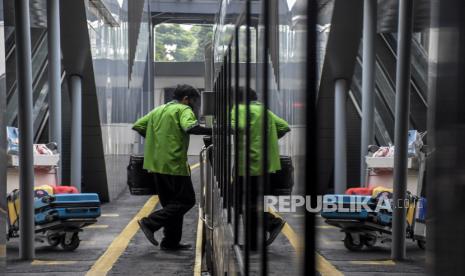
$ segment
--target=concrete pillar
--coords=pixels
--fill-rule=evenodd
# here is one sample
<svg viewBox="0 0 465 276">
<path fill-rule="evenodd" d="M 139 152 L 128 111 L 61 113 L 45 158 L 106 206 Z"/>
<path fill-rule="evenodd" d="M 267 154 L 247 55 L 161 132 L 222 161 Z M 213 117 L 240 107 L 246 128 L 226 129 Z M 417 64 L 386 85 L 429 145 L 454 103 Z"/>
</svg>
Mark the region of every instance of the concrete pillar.
<svg viewBox="0 0 465 276">
<path fill-rule="evenodd" d="M 335 194 L 344 194 L 347 187 L 347 137 L 346 114 L 346 101 L 348 92 L 347 81 L 343 79 L 340 79 L 335 82 L 335 133 L 334 148 L 335 150 L 334 155 L 335 159 L 334 182 L 334 186 Z"/>
<path fill-rule="evenodd" d="M 361 146 L 361 165 L 360 182 L 363 187 L 367 185 L 365 176 L 366 172 L 366 168 L 365 157 L 367 153 L 369 145 L 374 143 L 374 105 L 375 83 L 375 42 L 377 31 L 377 0 L 364 0 L 364 7 L 363 38 L 363 61 L 362 84 L 362 123 Z"/>
<path fill-rule="evenodd" d="M 35 254 L 34 249 L 34 237 L 35 233 L 34 214 L 34 205 L 33 207 L 34 196 L 33 192 L 34 186 L 33 151 L 33 122 L 32 113 L 33 105 L 31 47 L 29 8 L 29 0 L 15 0 L 16 48 L 16 69 L 18 92 L 19 145 L 19 155 L 20 163 L 19 167 L 20 179 L 20 199 L 21 205 L 19 218 L 20 220 L 20 245 L 19 252 L 21 260 L 32 260 Z"/>
<path fill-rule="evenodd" d="M 72 109 L 71 137 L 71 185 L 75 186 L 81 192 L 82 168 L 82 80 L 80 76 L 76 75 L 72 75 L 70 78 Z"/>
<path fill-rule="evenodd" d="M 61 69 L 60 26 L 59 4 L 59 0 L 47 0 L 47 17 L 48 39 L 48 61 L 49 83 L 49 109 L 50 113 L 49 120 L 49 142 L 56 142 L 58 146 L 58 150 L 61 154 L 62 135 L 61 91 Z M 60 160 L 58 172 L 58 183 L 61 184 L 61 162 Z"/>
</svg>

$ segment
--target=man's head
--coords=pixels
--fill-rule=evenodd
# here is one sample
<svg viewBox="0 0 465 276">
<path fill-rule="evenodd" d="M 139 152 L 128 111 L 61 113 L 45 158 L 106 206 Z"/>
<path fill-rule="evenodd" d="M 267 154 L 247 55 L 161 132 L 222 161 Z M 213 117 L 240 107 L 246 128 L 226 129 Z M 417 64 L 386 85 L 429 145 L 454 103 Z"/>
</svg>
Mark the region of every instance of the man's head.
<svg viewBox="0 0 465 276">
<path fill-rule="evenodd" d="M 239 97 L 239 101 L 242 102 L 244 102 L 246 98 L 246 89 L 243 87 L 238 87 L 237 92 Z M 247 101 L 256 101 L 258 98 L 257 94 L 254 90 L 250 88 L 249 90 L 248 97 Z"/>
<path fill-rule="evenodd" d="M 188 105 L 192 108 L 194 108 L 194 105 L 196 101 L 200 98 L 200 94 L 198 90 L 195 88 L 189 85 L 184 84 L 182 85 L 178 85 L 175 90 L 174 93 L 173 98 L 181 103 Z"/>
</svg>

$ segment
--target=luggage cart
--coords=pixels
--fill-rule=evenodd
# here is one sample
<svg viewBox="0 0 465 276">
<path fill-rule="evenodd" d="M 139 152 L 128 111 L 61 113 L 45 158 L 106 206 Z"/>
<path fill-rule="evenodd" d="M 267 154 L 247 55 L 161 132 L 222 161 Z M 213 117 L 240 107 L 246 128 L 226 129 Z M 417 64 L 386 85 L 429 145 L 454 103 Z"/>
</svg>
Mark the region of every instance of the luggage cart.
<svg viewBox="0 0 465 276">
<path fill-rule="evenodd" d="M 339 228 L 345 233 L 344 244 L 347 249 L 353 251 L 358 251 L 363 249 L 363 247 L 373 247 L 379 240 L 382 243 L 391 241 L 392 231 L 389 220 L 392 220 L 392 214 L 386 211 L 379 213 L 370 213 L 365 219 L 341 216 L 337 218 L 325 215 L 322 211 L 322 217 L 326 217 L 325 222 Z M 409 207 L 407 213 L 407 218 L 408 226 L 406 230 L 406 238 L 416 242 L 421 249 L 425 249 L 426 245 L 426 226 L 425 222 L 426 200 L 423 196 L 424 180 L 427 155 L 429 154 L 426 144 L 421 147 L 416 149 L 416 155 L 409 157 L 408 163 L 409 175 L 408 188 Z M 393 188 L 393 178 L 392 173 L 394 166 L 394 157 L 372 157 L 372 154 L 377 151 L 379 147 L 375 146 L 369 146 L 369 154 L 366 158 L 367 167 L 365 187 L 370 188 L 377 186 L 382 186 L 388 188 Z M 381 223 L 382 219 L 385 223 Z"/>
<path fill-rule="evenodd" d="M 100 207 L 81 207 L 77 206 L 74 207 L 64 208 L 64 212 L 69 212 L 70 214 L 76 214 L 76 211 L 83 212 L 87 212 L 94 211 L 87 218 L 86 215 L 76 215 L 74 219 L 72 215 L 65 218 L 55 212 L 50 212 L 46 213 L 43 208 L 36 208 L 35 213 L 36 226 L 35 224 L 36 241 L 43 243 L 46 242 L 51 246 L 55 247 L 59 245 L 66 251 L 73 251 L 79 247 L 80 243 L 79 233 L 82 232 L 84 227 L 91 225 L 97 222 L 97 217 L 100 216 Z M 7 200 L 7 209 L 8 223 L 7 240 L 14 238 L 18 238 L 20 233 L 19 224 L 19 191 L 15 190 L 8 195 Z M 41 201 L 45 203 L 53 201 L 53 196 L 45 196 L 40 199 L 36 199 L 35 205 L 37 205 L 37 201 Z M 46 214 L 44 220 L 39 222 L 37 219 L 42 211 Z M 98 210 L 89 210 L 92 209 L 98 208 Z"/>
<path fill-rule="evenodd" d="M 370 212 L 361 217 L 358 218 L 351 215 L 346 216 L 341 213 L 339 217 L 322 212 L 322 216 L 327 224 L 334 226 L 341 229 L 341 232 L 345 232 L 345 237 L 343 241 L 346 248 L 351 251 L 361 251 L 365 246 L 369 248 L 374 246 L 379 241 L 383 243 L 392 241 L 392 231 L 391 226 L 392 218 L 392 214 L 386 210 L 381 210 L 378 213 Z M 409 194 L 409 206 L 407 214 L 408 226 L 406 230 L 406 238 L 417 242 L 418 246 L 422 249 L 425 249 L 425 237 L 415 235 L 415 231 L 416 219 L 411 216 L 417 213 L 417 209 L 418 197 Z"/>
</svg>

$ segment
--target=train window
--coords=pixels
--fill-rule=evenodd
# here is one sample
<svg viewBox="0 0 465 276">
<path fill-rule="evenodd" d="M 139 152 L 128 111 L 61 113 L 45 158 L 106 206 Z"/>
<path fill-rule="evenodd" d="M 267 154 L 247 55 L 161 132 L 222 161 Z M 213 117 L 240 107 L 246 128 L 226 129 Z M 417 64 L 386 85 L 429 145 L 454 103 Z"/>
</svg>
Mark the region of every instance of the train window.
<svg viewBox="0 0 465 276">
<path fill-rule="evenodd" d="M 241 199 L 242 196 L 240 182 L 238 181 L 239 171 L 239 148 L 240 138 L 237 131 L 233 131 L 234 154 L 233 171 L 233 184 L 234 204 L 233 208 L 234 214 L 234 244 L 239 244 L 239 231 L 240 223 L 239 219 L 241 210 L 242 210 Z M 238 109 L 233 107 L 237 106 L 239 99 L 238 89 L 240 81 L 240 77 L 239 48 L 239 29 L 236 27 L 233 44 L 233 55 L 232 63 L 234 68 L 233 73 L 234 71 L 233 86 L 234 84 L 233 94 L 231 114 L 231 118 L 238 118 Z M 238 130 L 239 120 L 235 120 L 234 123 L 231 119 L 231 126 L 234 130 Z"/>
<path fill-rule="evenodd" d="M 303 178 L 305 162 L 304 123 L 305 114 L 304 103 L 306 90 L 305 81 L 305 60 L 301 59 L 306 54 L 306 48 L 301 45 L 305 27 L 298 25 L 301 30 L 296 31 L 293 19 L 300 18 L 296 12 L 298 6 L 302 7 L 305 0 L 297 0 L 292 11 L 276 0 L 268 1 L 250 1 L 244 1 L 246 7 L 242 13 L 234 18 L 239 18 L 233 31 L 224 31 L 230 22 L 226 15 L 221 14 L 217 28 L 222 31 L 216 36 L 215 59 L 216 76 L 215 80 L 216 102 L 215 131 L 215 173 L 217 188 L 216 210 L 228 215 L 215 216 L 219 223 L 227 224 L 232 227 L 234 254 L 241 264 L 239 269 L 245 275 L 260 274 L 268 269 L 266 239 L 271 228 L 266 222 L 281 223 L 280 215 L 277 210 L 264 208 L 264 195 L 303 195 L 305 190 Z M 276 173 L 283 170 L 288 174 L 281 191 L 276 192 L 276 182 L 272 183 L 271 178 L 278 179 Z M 297 212 L 296 216 L 280 214 L 294 226 L 304 225 L 303 216 Z M 228 5 L 223 2 L 221 13 L 228 12 Z M 291 189 L 294 179 L 296 185 Z M 282 7 L 286 12 L 279 12 Z M 276 128 L 279 123 L 279 133 Z"/>
<path fill-rule="evenodd" d="M 225 111 L 226 117 L 225 122 L 226 130 L 225 128 L 226 138 L 226 153 L 227 157 L 225 166 L 226 170 L 225 180 L 227 184 L 227 192 L 226 190 L 227 198 L 227 222 L 231 223 L 232 219 L 231 208 L 233 200 L 232 185 L 232 149 L 231 126 L 231 111 L 232 107 L 231 96 L 232 90 L 233 72 L 232 61 L 233 55 L 230 43 L 227 58 L 227 62 L 226 66 L 227 70 L 227 90 L 225 96 Z"/>
</svg>

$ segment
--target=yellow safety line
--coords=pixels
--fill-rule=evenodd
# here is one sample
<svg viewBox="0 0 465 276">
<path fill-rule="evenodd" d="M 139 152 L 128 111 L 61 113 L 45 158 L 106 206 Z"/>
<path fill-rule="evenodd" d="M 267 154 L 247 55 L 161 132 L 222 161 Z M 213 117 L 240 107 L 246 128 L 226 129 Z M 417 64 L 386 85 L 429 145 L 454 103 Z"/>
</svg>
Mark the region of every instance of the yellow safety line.
<svg viewBox="0 0 465 276">
<path fill-rule="evenodd" d="M 197 229 L 196 248 L 194 270 L 194 276 L 201 276 L 202 260 L 202 256 L 203 250 L 202 246 L 203 232 L 203 222 L 201 219 L 200 207 L 199 210 L 199 216 Z M 191 171 L 199 167 L 201 163 L 197 163 L 195 164 L 190 166 Z"/>
<path fill-rule="evenodd" d="M 202 260 L 202 256 L 203 250 L 202 246 L 203 232 L 203 220 L 202 222 L 200 215 L 201 217 L 200 208 L 199 211 L 199 216 L 197 229 L 196 250 L 194 270 L 194 276 L 201 276 Z"/>
<path fill-rule="evenodd" d="M 31 265 L 43 265 L 41 266 L 50 265 L 60 265 L 58 266 L 65 265 L 72 265 L 77 263 L 77 261 L 63 261 L 55 260 L 51 261 L 43 260 L 35 260 L 31 262 Z"/>
<path fill-rule="evenodd" d="M 136 215 L 129 223 L 124 229 L 113 241 L 104 253 L 100 257 L 86 274 L 86 276 L 104 276 L 108 273 L 119 258 L 123 254 L 130 242 L 133 237 L 137 232 L 139 228 L 137 221 L 143 217 L 146 217 L 155 207 L 159 201 L 158 196 L 153 196 L 149 198 L 149 199 Z"/>
<path fill-rule="evenodd" d="M 200 166 L 200 163 L 195 163 L 197 164 L 190 165 L 190 169 L 191 171 L 195 169 Z"/>
<path fill-rule="evenodd" d="M 119 258 L 123 254 L 132 238 L 137 232 L 139 228 L 137 221 L 143 217 L 147 217 L 159 202 L 158 196 L 152 196 L 145 204 L 140 210 L 137 214 L 129 223 L 125 228 L 113 241 L 104 253 L 94 264 L 91 268 L 86 274 L 86 276 L 104 276 L 108 273 Z M 190 166 L 191 171 L 201 165 L 198 163 Z"/>
<path fill-rule="evenodd" d="M 301 242 L 299 237 L 288 223 L 286 223 L 282 230 L 282 232 L 286 237 L 288 239 L 292 246 L 296 251 L 299 256 L 302 252 L 302 242 Z M 267 210 L 272 214 L 277 217 L 282 218 L 277 212 L 271 209 Z"/>
<path fill-rule="evenodd" d="M 319 254 L 320 253 L 315 252 L 316 264 L 316 268 L 319 273 L 323 276 L 343 276 L 344 274 L 335 268 L 329 261 Z"/>
<path fill-rule="evenodd" d="M 342 276 L 343 273 L 336 269 L 334 265 L 333 265 L 327 260 L 322 256 L 315 251 L 316 261 L 316 268 L 319 273 L 323 276 Z M 288 223 L 286 223 L 282 231 L 282 232 L 296 251 L 298 255 L 301 255 L 303 247 L 303 243 L 301 241 L 299 237 L 296 233 Z M 282 217 L 278 213 L 271 209 L 268 211 L 275 216 Z"/>
<path fill-rule="evenodd" d="M 0 257 L 6 257 L 6 246 L 7 245 L 4 244 L 0 245 Z"/>
<path fill-rule="evenodd" d="M 302 251 L 302 245 L 303 245 L 300 239 L 293 229 L 292 229 L 288 223 L 287 222 L 282 230 L 283 235 L 284 234 L 298 254 L 301 255 Z"/>
</svg>

